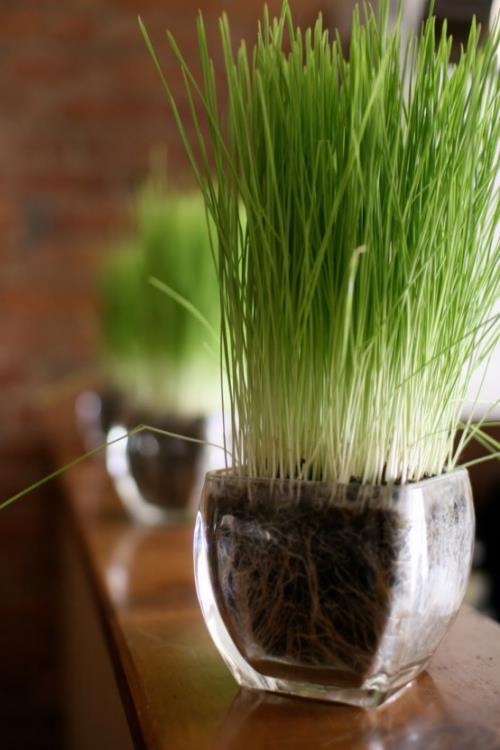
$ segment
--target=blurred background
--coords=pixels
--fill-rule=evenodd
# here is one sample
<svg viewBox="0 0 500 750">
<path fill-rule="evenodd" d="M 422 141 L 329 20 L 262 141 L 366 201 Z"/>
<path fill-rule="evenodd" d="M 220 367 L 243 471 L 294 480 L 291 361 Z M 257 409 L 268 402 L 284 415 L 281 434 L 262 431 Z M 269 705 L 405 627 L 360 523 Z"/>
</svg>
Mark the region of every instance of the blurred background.
<svg viewBox="0 0 500 750">
<path fill-rule="evenodd" d="M 149 31 L 175 94 L 186 107 L 180 75 L 168 49 L 163 30 L 170 28 L 196 70 L 195 17 L 201 5 L 211 41 L 217 38 L 217 18 L 226 7 L 230 11 L 234 38 L 252 39 L 262 8 L 262 0 L 195 0 L 66 0 L 2 0 L 0 6 L 0 365 L 0 500 L 45 474 L 48 466 L 41 413 L 47 403 L 91 385 L 96 377 L 95 366 L 99 343 L 97 276 L 108 248 L 131 227 L 131 198 L 147 177 L 153 149 L 167 149 L 169 178 L 180 188 L 192 187 L 191 172 L 156 73 L 139 32 L 136 16 L 140 14 Z M 0 516 L 0 744 L 2 748 L 56 748 L 60 746 L 58 596 L 60 570 L 55 539 L 59 517 L 56 486 L 50 485 Z M 338 27 L 347 45 L 352 2 L 340 1 L 290 0 L 298 21 L 307 26 L 321 9 L 330 28 Z M 474 12 L 486 24 L 492 3 L 487 0 L 436 0 L 435 9 L 439 18 L 447 17 L 458 44 L 465 36 Z M 477 506 L 487 509 L 480 519 L 480 533 L 487 536 L 500 527 L 492 502 L 499 493 L 498 464 L 487 464 L 475 473 Z M 406 24 L 413 27 L 427 10 L 426 2 L 403 2 Z M 479 583 L 479 596 L 493 614 L 495 606 L 488 583 Z M 494 367 L 488 378 L 490 391 L 499 381 L 499 367 Z M 275 11 L 281 3 L 271 0 L 269 7 Z"/>
</svg>

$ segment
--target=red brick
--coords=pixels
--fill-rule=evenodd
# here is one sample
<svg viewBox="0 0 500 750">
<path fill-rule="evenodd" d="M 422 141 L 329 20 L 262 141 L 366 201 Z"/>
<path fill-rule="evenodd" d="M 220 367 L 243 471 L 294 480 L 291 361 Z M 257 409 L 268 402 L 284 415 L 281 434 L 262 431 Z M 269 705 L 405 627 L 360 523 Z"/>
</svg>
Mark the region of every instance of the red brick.
<svg viewBox="0 0 500 750">
<path fill-rule="evenodd" d="M 1 14 L 0 119 L 0 391 L 0 500 L 45 474 L 47 468 L 39 410 L 45 396 L 56 399 L 69 377 L 91 378 L 99 344 L 97 301 L 94 287 L 98 266 L 113 241 L 129 224 L 129 193 L 147 171 L 151 148 L 166 144 L 172 178 L 182 185 L 192 185 L 193 178 L 157 75 L 136 23 L 139 7 L 183 112 L 188 112 L 179 71 L 163 34 L 168 26 L 178 35 L 180 44 L 198 72 L 194 21 L 199 5 L 203 5 L 211 47 L 218 61 L 216 16 L 229 5 L 236 37 L 253 38 L 262 0 L 220 0 L 140 0 L 75 0 L 67 3 L 56 0 L 3 0 Z M 50 738 L 50 720 L 56 714 L 57 572 L 54 537 L 58 512 L 55 484 L 2 513 L 0 520 L 0 579 L 3 617 L 0 652 L 0 684 L 9 686 L 9 699 L 0 710 L 3 744 L 24 749 L 58 747 Z M 23 733 L 26 727 L 49 726 L 49 740 Z M 309 0 L 292 0 L 297 7 L 310 8 Z M 8 742 L 17 731 L 17 745 Z"/>
<path fill-rule="evenodd" d="M 31 40 L 38 37 L 45 28 L 46 13 L 41 8 L 37 9 L 31 8 L 30 9 L 2 10 L 2 21 L 0 25 L 0 38 L 13 42 L 18 43 L 25 40 Z"/>
</svg>

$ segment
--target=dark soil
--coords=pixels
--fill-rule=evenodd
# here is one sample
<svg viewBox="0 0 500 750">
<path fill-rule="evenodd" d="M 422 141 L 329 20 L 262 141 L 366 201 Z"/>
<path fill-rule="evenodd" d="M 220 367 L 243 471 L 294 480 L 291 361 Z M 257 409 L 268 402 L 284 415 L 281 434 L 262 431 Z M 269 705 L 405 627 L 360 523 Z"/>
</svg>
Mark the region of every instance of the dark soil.
<svg viewBox="0 0 500 750">
<path fill-rule="evenodd" d="M 233 484 L 229 497 L 206 497 L 207 531 L 213 585 L 222 617 L 240 652 L 259 672 L 276 677 L 313 680 L 339 685 L 358 686 L 369 669 L 383 633 L 390 606 L 391 590 L 395 583 L 395 563 L 402 538 L 397 514 L 357 500 L 358 487 L 353 486 L 352 495 L 340 508 L 327 497 L 311 497 L 313 483 L 296 497 L 287 482 L 272 485 L 261 484 L 253 487 L 250 499 L 247 484 Z"/>
</svg>

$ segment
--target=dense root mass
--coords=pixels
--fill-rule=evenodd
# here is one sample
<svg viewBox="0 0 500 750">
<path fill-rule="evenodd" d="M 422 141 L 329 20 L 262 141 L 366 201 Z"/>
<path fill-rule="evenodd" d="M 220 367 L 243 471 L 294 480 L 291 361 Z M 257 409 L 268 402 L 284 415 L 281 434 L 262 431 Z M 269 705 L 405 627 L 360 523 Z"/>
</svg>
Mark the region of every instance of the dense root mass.
<svg viewBox="0 0 500 750">
<path fill-rule="evenodd" d="M 239 650 L 257 670 L 272 676 L 287 677 L 289 667 L 296 678 L 301 673 L 307 678 L 357 685 L 369 669 L 381 639 L 389 612 L 401 534 L 397 514 L 387 509 L 373 507 L 357 497 L 359 488 L 354 485 L 341 508 L 328 497 L 312 497 L 306 489 L 298 497 L 287 484 L 275 483 L 271 500 L 268 486 L 255 489 L 249 502 L 247 486 L 243 483 L 239 489 L 234 486 L 230 497 L 208 499 L 211 510 L 209 551 L 214 588 L 223 619 Z"/>
<path fill-rule="evenodd" d="M 462 603 L 470 569 L 474 539 L 474 514 L 468 473 L 462 470 L 405 486 L 331 483 L 242 477 L 227 470 L 207 474 L 195 539 L 197 591 L 209 630 L 240 686 L 368 706 L 378 705 L 414 679 L 427 665 Z"/>
</svg>

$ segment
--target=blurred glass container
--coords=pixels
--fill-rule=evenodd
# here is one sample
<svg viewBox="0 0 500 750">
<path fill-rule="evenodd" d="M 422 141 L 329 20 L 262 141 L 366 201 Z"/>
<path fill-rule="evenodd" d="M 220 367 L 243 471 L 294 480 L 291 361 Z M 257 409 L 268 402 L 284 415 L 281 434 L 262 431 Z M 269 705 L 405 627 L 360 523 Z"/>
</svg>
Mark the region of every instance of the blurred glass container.
<svg viewBox="0 0 500 750">
<path fill-rule="evenodd" d="M 89 451 L 105 445 L 108 432 L 119 417 L 122 409 L 122 396 L 118 391 L 111 389 L 106 389 L 100 392 L 91 390 L 84 391 L 77 396 L 75 403 L 75 413 L 77 425 L 83 439 L 85 450 Z"/>
<path fill-rule="evenodd" d="M 216 439 L 221 443 L 222 420 L 216 417 L 207 418 L 201 417 L 159 416 L 146 411 L 130 409 L 122 412 L 122 418 L 110 428 L 107 435 L 106 466 L 119 496 L 131 517 L 138 522 L 145 525 L 168 523 L 174 524 L 191 522 L 194 517 L 206 472 L 224 464 L 223 451 L 207 443 Z M 165 435 L 146 430 L 127 436 L 128 432 L 135 427 L 144 424 L 174 435 Z"/>
</svg>

